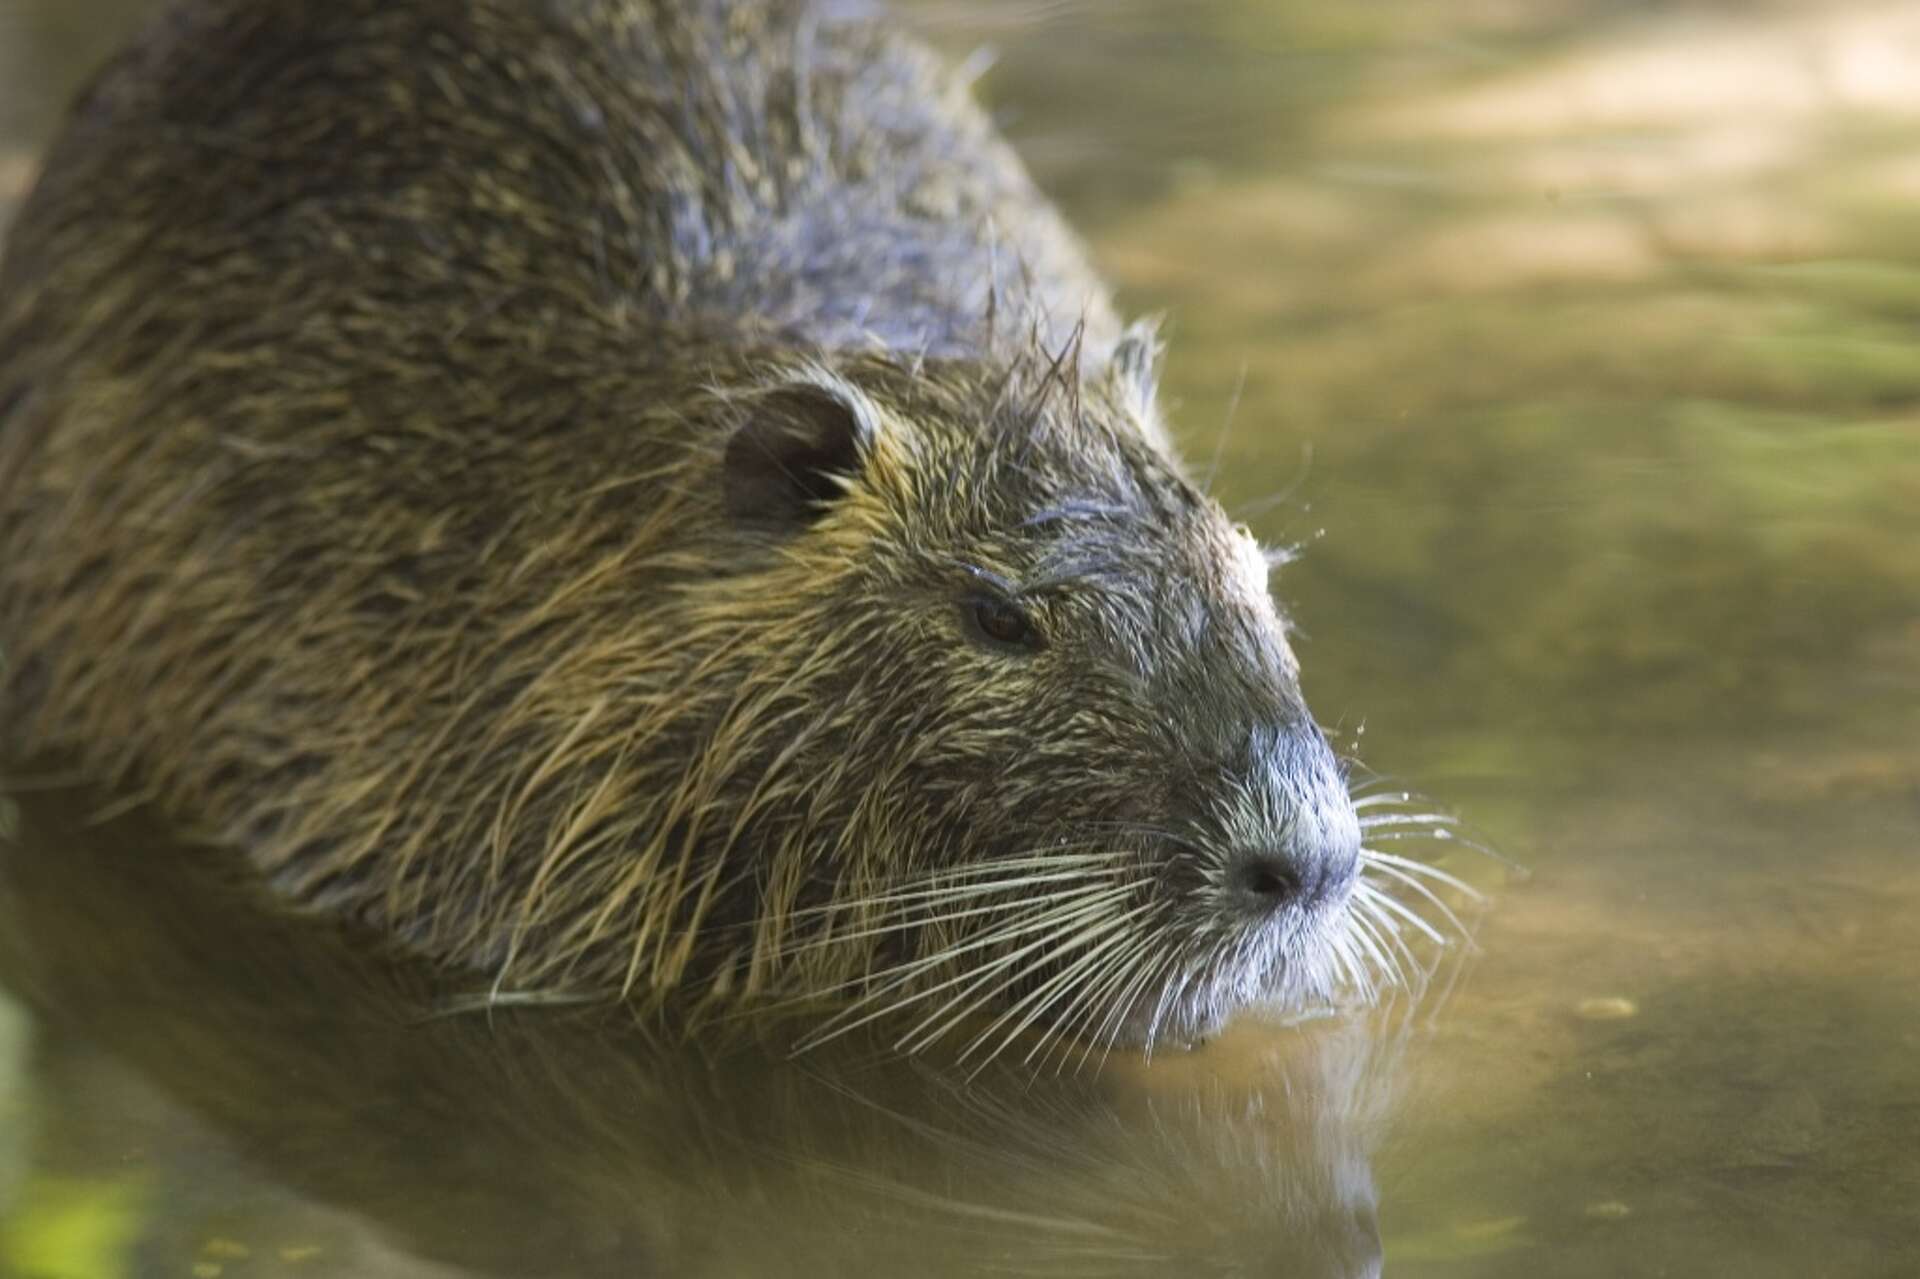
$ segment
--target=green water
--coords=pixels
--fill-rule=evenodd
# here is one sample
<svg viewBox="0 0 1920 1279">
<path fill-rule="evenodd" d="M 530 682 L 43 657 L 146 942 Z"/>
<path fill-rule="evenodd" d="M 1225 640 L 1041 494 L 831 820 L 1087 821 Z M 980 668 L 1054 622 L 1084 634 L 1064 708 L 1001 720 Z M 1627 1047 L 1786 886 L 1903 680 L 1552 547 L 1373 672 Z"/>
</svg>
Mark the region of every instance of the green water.
<svg viewBox="0 0 1920 1279">
<path fill-rule="evenodd" d="M 1240 1031 L 1202 1053 L 1043 1089 L 992 1076 L 957 1094 L 895 1065 L 842 1061 L 800 1072 L 748 1051 L 716 1060 L 650 1048 L 629 1029 L 527 1015 L 410 1025 L 406 986 L 322 938 L 286 939 L 164 876 L 107 837 L 67 834 L 71 862 L 15 870 L 7 938 L 35 1013 L 0 1007 L 0 1274 L 25 1276 L 599 1274 L 1372 1274 L 1429 1276 L 1900 1276 L 1920 1273 L 1920 83 L 1920 9 L 1877 3 L 1410 0 L 1165 4 L 914 4 L 908 12 L 955 54 L 992 47 L 983 91 L 1136 310 L 1169 314 L 1169 399 L 1187 452 L 1264 536 L 1305 546 L 1279 585 L 1299 624 L 1309 696 L 1346 747 L 1462 810 L 1532 874 L 1500 885 L 1445 999 L 1376 1023 Z M 0 1 L 0 202 L 24 184 L 57 102 L 142 5 Z"/>
</svg>

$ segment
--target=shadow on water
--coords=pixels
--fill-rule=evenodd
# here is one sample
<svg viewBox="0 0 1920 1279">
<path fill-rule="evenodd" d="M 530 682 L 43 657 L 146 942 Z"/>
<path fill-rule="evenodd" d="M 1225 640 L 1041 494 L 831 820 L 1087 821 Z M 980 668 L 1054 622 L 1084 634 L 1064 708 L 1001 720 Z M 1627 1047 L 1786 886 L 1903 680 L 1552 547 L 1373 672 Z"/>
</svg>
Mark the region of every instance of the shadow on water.
<svg viewBox="0 0 1920 1279">
<path fill-rule="evenodd" d="M 435 1017 L 432 978 L 367 956 L 369 945 L 330 928 L 269 913 L 207 857 L 168 842 L 134 815 L 91 825 L 69 795 L 30 795 L 0 865 L 0 976 L 39 1023 L 26 1081 L 36 1116 L 24 1195 L 72 1193 L 115 1220 L 108 1273 L 216 1273 L 236 1257 L 299 1262 L 302 1275 L 1261 1274 L 1348 1279 L 1380 1273 L 1369 1150 L 1405 1034 L 1344 1022 L 1273 1033 L 1225 1067 L 1173 1061 L 1040 1078 L 1009 1065 L 967 1080 L 858 1045 L 794 1058 L 760 1036 L 697 1048 L 657 1040 L 625 1015 L 527 1010 Z"/>
</svg>

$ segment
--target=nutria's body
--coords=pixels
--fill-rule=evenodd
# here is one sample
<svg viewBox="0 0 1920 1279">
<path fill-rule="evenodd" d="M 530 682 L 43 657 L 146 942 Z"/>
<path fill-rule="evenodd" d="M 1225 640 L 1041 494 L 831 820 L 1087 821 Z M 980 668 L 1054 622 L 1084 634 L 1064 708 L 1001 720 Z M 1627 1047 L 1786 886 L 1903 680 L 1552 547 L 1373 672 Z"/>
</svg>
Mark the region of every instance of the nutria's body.
<svg viewBox="0 0 1920 1279">
<path fill-rule="evenodd" d="M 88 93 L 13 231 L 0 281 L 0 715 L 8 755 L 77 754 L 94 780 L 148 792 L 178 821 L 243 850 L 292 901 L 345 913 L 506 985 L 709 998 L 854 992 L 858 1008 L 908 1007 L 917 1044 L 971 1008 L 1109 1038 L 1201 1033 L 1249 997 L 1320 990 L 1374 946 L 1347 928 L 1360 836 L 1339 768 L 1304 707 L 1259 550 L 1181 476 L 1153 409 L 1151 334 L 1122 330 L 1083 253 L 952 78 L 911 42 L 802 0 L 199 0 L 178 7 Z"/>
</svg>

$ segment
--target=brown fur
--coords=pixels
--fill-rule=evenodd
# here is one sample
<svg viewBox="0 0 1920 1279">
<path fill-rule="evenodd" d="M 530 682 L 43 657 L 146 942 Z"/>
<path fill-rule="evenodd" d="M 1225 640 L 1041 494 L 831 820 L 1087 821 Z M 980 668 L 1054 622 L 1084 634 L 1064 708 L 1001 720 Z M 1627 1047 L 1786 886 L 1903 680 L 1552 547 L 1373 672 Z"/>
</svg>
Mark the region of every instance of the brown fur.
<svg viewBox="0 0 1920 1279">
<path fill-rule="evenodd" d="M 908 1043 L 936 1037 L 969 1008 L 1008 1007 L 1002 1029 L 1055 1020 L 1098 1038 L 1200 1033 L 1248 998 L 1315 992 L 1373 962 L 1346 925 L 1359 833 L 1340 771 L 1298 697 L 1296 670 L 1251 541 L 1183 478 L 1153 409 L 1153 335 L 1121 330 L 1081 251 L 957 83 L 913 43 L 818 4 L 574 0 L 201 0 L 176 7 L 83 98 L 14 232 L 0 281 L 0 624 L 8 753 L 74 752 L 95 780 L 142 790 L 189 827 L 244 850 L 290 900 L 367 920 L 424 953 L 491 973 L 502 989 L 620 990 L 645 998 L 854 993 L 857 1008 L 916 1009 Z M 1023 607 L 1038 639 L 1016 652 L 970 628 L 985 594 Z M 1242 878 L 1252 863 L 1279 868 L 1250 899 Z"/>
</svg>

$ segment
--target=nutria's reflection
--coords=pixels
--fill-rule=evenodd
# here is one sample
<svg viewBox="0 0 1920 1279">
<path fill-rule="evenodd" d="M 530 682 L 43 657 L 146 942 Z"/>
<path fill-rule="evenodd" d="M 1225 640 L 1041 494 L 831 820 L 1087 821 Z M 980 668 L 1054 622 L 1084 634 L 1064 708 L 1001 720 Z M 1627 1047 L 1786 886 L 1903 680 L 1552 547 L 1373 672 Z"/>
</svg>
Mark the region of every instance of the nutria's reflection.
<svg viewBox="0 0 1920 1279">
<path fill-rule="evenodd" d="M 1194 1274 L 1377 1275 L 1380 1261 L 1365 1137 L 1381 1107 L 1391 1051 L 1359 1025 L 1250 1037 L 1257 1049 L 1058 1077 L 1023 1074 L 1009 1061 L 969 1081 L 855 1046 L 792 1060 L 765 1041 L 668 1048 L 624 1020 L 527 1010 L 422 1019 L 435 994 L 423 976 L 366 958 L 363 940 L 269 918 L 188 850 L 167 846 L 137 817 L 87 825 L 69 796 L 28 798 L 19 834 L 0 859 L 0 975 L 40 1016 L 36 1075 L 46 1120 L 35 1164 L 70 1158 L 74 1131 L 145 1131 L 148 1146 L 218 1141 L 241 1155 L 245 1198 L 287 1201 L 275 1238 L 338 1237 L 345 1217 L 359 1240 L 300 1257 L 302 1274 L 695 1275 Z M 142 1262 L 186 1273 L 192 1260 L 145 1240 Z M 145 1154 L 164 1170 L 168 1150 Z"/>
</svg>

